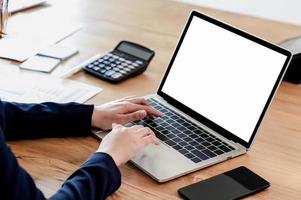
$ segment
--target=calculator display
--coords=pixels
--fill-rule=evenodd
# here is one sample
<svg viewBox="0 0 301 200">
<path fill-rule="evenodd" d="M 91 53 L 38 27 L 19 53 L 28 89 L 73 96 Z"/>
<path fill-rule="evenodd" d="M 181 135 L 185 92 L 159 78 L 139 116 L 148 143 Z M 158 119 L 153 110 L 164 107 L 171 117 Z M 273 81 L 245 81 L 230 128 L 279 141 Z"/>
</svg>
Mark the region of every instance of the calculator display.
<svg viewBox="0 0 301 200">
<path fill-rule="evenodd" d="M 149 60 L 151 58 L 152 54 L 151 52 L 148 52 L 141 49 L 132 45 L 124 43 L 122 43 L 118 46 L 117 50 L 133 55 L 144 60 Z"/>
</svg>

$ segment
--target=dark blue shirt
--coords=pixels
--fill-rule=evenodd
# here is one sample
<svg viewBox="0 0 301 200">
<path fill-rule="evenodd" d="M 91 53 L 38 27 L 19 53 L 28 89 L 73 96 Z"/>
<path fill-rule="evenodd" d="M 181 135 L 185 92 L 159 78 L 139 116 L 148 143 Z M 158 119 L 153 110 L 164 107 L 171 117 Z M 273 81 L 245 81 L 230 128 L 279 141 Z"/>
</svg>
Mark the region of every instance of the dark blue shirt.
<svg viewBox="0 0 301 200">
<path fill-rule="evenodd" d="M 91 134 L 90 130 L 91 126 L 91 117 L 93 110 L 93 106 L 73 103 L 63 104 L 52 103 L 34 104 L 25 104 L 4 102 L 0 100 L 0 200 L 44 200 L 45 198 L 43 194 L 36 186 L 32 178 L 18 163 L 14 155 L 4 140 L 13 140 L 46 137 L 86 136 Z M 119 188 L 121 181 L 121 177 L 120 172 L 112 158 L 108 154 L 102 153 L 94 153 L 85 163 L 66 180 L 62 186 L 53 196 L 48 199 L 53 200 L 97 200 L 104 199 Z"/>
</svg>

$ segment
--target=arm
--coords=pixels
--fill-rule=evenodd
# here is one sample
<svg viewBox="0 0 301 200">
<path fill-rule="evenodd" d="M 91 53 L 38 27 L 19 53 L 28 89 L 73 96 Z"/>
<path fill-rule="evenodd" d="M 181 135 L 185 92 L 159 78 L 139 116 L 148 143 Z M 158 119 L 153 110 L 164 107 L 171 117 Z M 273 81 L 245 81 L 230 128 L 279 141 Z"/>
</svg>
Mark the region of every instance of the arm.
<svg viewBox="0 0 301 200">
<path fill-rule="evenodd" d="M 114 125 L 112 131 L 105 137 L 96 153 L 68 178 L 59 191 L 50 198 L 52 200 L 95 200 L 104 199 L 120 187 L 120 173 L 117 166 L 125 163 L 130 159 L 141 149 L 150 143 L 159 144 L 159 140 L 155 136 L 153 132 L 148 128 L 140 126 L 135 126 L 128 128 L 118 125 Z M 5 125 L 4 113 L 0 111 L 0 197 L 5 199 L 12 200 L 18 199 L 27 200 L 40 200 L 45 199 L 42 193 L 36 186 L 33 180 L 27 172 L 18 165 L 16 158 L 4 142 L 3 133 L 3 128 Z M 137 101 L 137 99 L 129 100 L 130 104 L 126 103 L 117 103 L 110 106 L 98 107 L 93 113 L 93 124 L 97 125 L 101 124 L 100 119 L 102 118 L 100 112 L 105 116 L 113 110 L 116 118 L 108 119 L 107 123 L 111 120 L 123 122 L 130 121 L 134 119 L 141 118 L 141 114 L 152 112 L 159 114 L 158 112 L 152 111 L 147 107 L 134 105 L 130 106 L 132 102 Z M 144 112 L 134 111 L 138 109 L 140 110 L 145 108 Z"/>
<path fill-rule="evenodd" d="M 6 139 L 21 139 L 43 137 L 52 137 L 75 136 L 84 136 L 90 134 L 91 122 L 91 118 L 94 106 L 92 105 L 86 105 L 74 103 L 60 104 L 48 102 L 49 103 L 35 104 L 28 104 L 16 103 L 2 102 L 0 101 L 5 119 L 4 130 Z"/>
<path fill-rule="evenodd" d="M 49 199 L 54 200 L 99 200 L 104 199 L 116 190 L 117 190 L 121 182 L 121 175 L 116 165 L 111 156 L 105 153 L 96 153 L 68 178 L 60 190 Z M 21 167 L 19 165 L 15 157 L 8 146 L 3 142 L 3 134 L 0 128 L 0 153 L 0 198 L 7 200 L 45 200 L 43 193 L 38 189 L 30 175 Z"/>
</svg>

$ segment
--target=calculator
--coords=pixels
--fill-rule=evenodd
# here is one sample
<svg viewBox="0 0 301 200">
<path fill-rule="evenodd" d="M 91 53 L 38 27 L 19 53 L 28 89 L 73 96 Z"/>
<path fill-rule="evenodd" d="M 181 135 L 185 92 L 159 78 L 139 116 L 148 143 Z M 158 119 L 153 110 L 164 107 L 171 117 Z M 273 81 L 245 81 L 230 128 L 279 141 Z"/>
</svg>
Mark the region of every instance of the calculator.
<svg viewBox="0 0 301 200">
<path fill-rule="evenodd" d="M 115 83 L 125 80 L 129 78 L 137 75 L 143 73 L 156 53 L 152 50 L 139 44 L 128 41 L 121 41 L 113 50 L 109 52 L 104 55 L 97 55 L 87 61 L 83 66 L 83 70 L 97 77 L 110 82 Z"/>
</svg>

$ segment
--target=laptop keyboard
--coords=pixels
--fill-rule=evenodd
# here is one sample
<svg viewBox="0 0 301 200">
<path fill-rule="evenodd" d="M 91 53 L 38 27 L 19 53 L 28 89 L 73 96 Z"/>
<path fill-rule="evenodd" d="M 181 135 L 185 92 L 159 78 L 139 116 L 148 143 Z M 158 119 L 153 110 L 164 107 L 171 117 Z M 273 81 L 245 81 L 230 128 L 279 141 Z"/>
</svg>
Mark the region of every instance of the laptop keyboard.
<svg viewBox="0 0 301 200">
<path fill-rule="evenodd" d="M 182 154 L 189 159 L 196 163 L 206 160 L 230 151 L 235 149 L 233 147 L 227 144 L 205 130 L 199 127 L 193 123 L 187 120 L 180 115 L 171 110 L 167 107 L 157 101 L 153 99 L 148 99 L 150 105 L 164 114 L 164 116 L 160 117 L 147 117 L 134 123 L 148 127 L 153 130 L 158 138 Z"/>
</svg>

